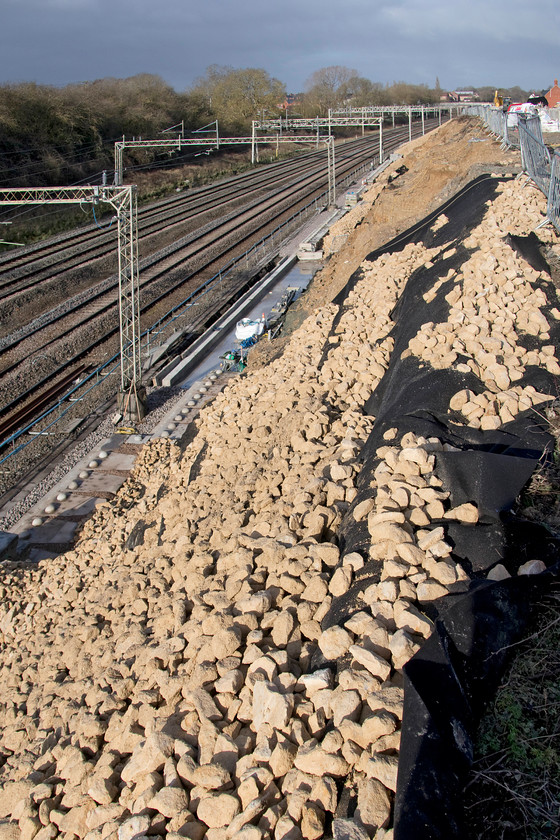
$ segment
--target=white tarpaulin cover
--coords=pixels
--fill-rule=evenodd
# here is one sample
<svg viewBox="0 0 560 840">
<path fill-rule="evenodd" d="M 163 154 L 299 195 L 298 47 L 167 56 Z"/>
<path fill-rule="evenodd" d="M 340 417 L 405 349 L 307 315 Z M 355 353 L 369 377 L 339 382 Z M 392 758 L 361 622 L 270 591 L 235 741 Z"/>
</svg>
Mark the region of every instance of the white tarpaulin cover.
<svg viewBox="0 0 560 840">
<path fill-rule="evenodd" d="M 516 127 L 518 123 L 518 114 L 521 113 L 534 115 L 538 115 L 541 123 L 541 128 L 543 132 L 556 132 L 560 131 L 560 126 L 558 120 L 554 120 L 550 115 L 547 109 L 536 105 L 532 103 L 515 103 L 508 108 L 507 117 L 507 125 L 509 128 Z"/>
<path fill-rule="evenodd" d="M 263 333 L 266 323 L 263 315 L 263 318 L 258 320 L 252 320 L 247 318 L 243 319 L 237 323 L 235 333 L 236 339 L 241 340 L 249 338 L 253 336 L 259 336 Z"/>
</svg>

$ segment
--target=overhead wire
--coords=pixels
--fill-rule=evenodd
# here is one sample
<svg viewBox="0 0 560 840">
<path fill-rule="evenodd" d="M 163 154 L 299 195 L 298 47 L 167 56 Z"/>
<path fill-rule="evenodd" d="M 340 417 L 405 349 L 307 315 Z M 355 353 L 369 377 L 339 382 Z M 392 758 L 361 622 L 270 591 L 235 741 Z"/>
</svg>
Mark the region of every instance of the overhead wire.
<svg viewBox="0 0 560 840">
<path fill-rule="evenodd" d="M 5 182 L 18 180 L 23 176 L 47 174 L 49 170 L 44 161 L 38 161 L 29 164 L 23 163 L 16 164 L 12 167 L 8 167 L 0 168 L 0 174 L 6 172 L 13 172 L 19 169 L 22 171 L 22 176 L 14 175 L 10 177 L 2 179 Z M 84 158 L 80 155 L 76 154 L 72 156 L 61 157 L 57 163 L 61 169 L 67 169 L 74 165 L 78 165 L 81 163 L 89 163 L 103 160 L 101 156 L 97 155 L 93 158 Z"/>
</svg>

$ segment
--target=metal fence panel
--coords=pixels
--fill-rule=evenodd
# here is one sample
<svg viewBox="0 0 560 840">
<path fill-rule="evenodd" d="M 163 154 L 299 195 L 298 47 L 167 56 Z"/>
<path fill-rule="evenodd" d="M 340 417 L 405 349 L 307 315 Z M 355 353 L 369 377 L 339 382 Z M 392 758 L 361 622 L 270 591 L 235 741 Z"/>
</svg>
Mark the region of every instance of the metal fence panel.
<svg viewBox="0 0 560 840">
<path fill-rule="evenodd" d="M 555 150 L 552 162 L 549 191 L 548 190 L 547 213 L 548 220 L 555 226 L 556 230 L 560 233 L 560 153 Z"/>
<path fill-rule="evenodd" d="M 500 108 L 487 104 L 469 105 L 464 107 L 464 113 L 479 117 L 484 123 L 493 135 L 500 138 L 503 144 L 510 147 L 512 146 L 519 147 L 519 141 L 517 131 L 508 128 L 507 121 L 507 114 Z"/>
<path fill-rule="evenodd" d="M 526 127 L 533 135 L 536 139 L 539 144 L 544 145 L 544 141 L 543 137 L 541 120 L 537 114 L 533 115 L 526 115 L 524 121 Z"/>
<path fill-rule="evenodd" d="M 530 117 L 519 113 L 518 120 L 518 128 L 524 169 L 543 193 L 548 197 L 551 173 L 551 164 L 550 155 L 543 141 L 540 121 L 538 116 Z"/>
</svg>

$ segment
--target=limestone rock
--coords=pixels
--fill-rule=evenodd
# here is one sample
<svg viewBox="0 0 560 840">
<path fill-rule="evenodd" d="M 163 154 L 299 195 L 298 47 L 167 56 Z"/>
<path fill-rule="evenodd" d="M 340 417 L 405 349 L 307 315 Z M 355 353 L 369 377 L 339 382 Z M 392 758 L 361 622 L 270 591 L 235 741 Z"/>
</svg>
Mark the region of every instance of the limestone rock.
<svg viewBox="0 0 560 840">
<path fill-rule="evenodd" d="M 342 690 L 338 687 L 332 694 L 330 705 L 333 722 L 335 727 L 339 726 L 343 720 L 350 720 L 354 721 L 359 719 L 362 706 L 362 701 L 359 693 L 354 690 Z"/>
<path fill-rule="evenodd" d="M 231 836 L 231 840 L 261 840 L 262 836 L 262 832 L 258 826 L 252 825 L 246 825 Z"/>
<path fill-rule="evenodd" d="M 147 737 L 134 752 L 129 761 L 125 766 L 121 774 L 123 780 L 130 783 L 134 781 L 139 776 L 150 772 L 162 768 L 168 757 L 173 754 L 174 744 L 173 739 L 166 735 L 154 732 Z"/>
<path fill-rule="evenodd" d="M 275 778 L 281 778 L 293 767 L 295 756 L 297 752 L 297 747 L 286 738 L 282 739 L 277 733 L 278 742 L 271 753 L 268 763 Z"/>
<path fill-rule="evenodd" d="M 418 651 L 418 645 L 404 629 L 400 629 L 393 634 L 390 643 L 392 658 L 395 669 L 401 669 L 412 657 Z"/>
<path fill-rule="evenodd" d="M 351 585 L 352 581 L 352 569 L 348 566 L 338 567 L 334 573 L 329 584 L 329 590 L 332 595 L 336 597 L 340 596 L 347 592 Z"/>
<path fill-rule="evenodd" d="M 496 564 L 496 566 L 492 567 L 487 574 L 487 579 L 497 581 L 504 580 L 512 576 L 511 575 L 503 564 Z"/>
<path fill-rule="evenodd" d="M 376 779 L 391 791 L 396 792 L 397 775 L 398 765 L 398 757 L 393 755 L 379 754 L 374 754 L 365 764 L 363 769 L 369 779 Z"/>
<path fill-rule="evenodd" d="M 353 508 L 352 515 L 355 521 L 359 522 L 366 518 L 373 509 L 375 504 L 374 499 L 370 498 L 364 500 L 359 503 Z"/>
<path fill-rule="evenodd" d="M 320 807 L 313 802 L 306 802 L 303 806 L 301 820 L 301 831 L 302 835 L 305 840 L 317 840 L 323 836 L 325 819 L 325 813 Z"/>
<path fill-rule="evenodd" d="M 333 820 L 333 836 L 334 840 L 369 840 L 368 832 L 356 822 L 350 819 L 345 819 L 337 818 Z"/>
<path fill-rule="evenodd" d="M 421 613 L 414 605 L 404 601 L 401 602 L 397 601 L 394 606 L 394 616 L 395 622 L 398 628 L 427 637 L 431 633 L 432 625 L 428 618 Z"/>
<path fill-rule="evenodd" d="M 20 781 L 8 781 L 0 791 L 0 818 L 4 818 L 10 816 L 18 803 L 29 795 L 34 786 L 33 782 L 24 780 Z"/>
<path fill-rule="evenodd" d="M 391 800 L 386 788 L 377 779 L 368 779 L 361 781 L 358 785 L 358 803 L 354 818 L 370 832 L 373 833 L 379 828 L 384 828 L 390 823 L 391 807 Z"/>
<path fill-rule="evenodd" d="M 524 564 L 519 567 L 518 571 L 518 575 L 533 575 L 542 573 L 547 569 L 546 565 L 543 561 L 537 560 L 530 560 Z"/>
<path fill-rule="evenodd" d="M 478 508 L 473 503 L 465 503 L 456 507 L 455 507 L 444 513 L 444 518 L 456 520 L 460 522 L 472 524 L 478 522 Z"/>
<path fill-rule="evenodd" d="M 300 770 L 313 776 L 344 776 L 348 774 L 350 767 L 346 760 L 340 755 L 328 753 L 321 747 L 315 739 L 312 739 L 299 748 L 294 761 L 295 767 Z"/>
<path fill-rule="evenodd" d="M 188 796 L 184 789 L 176 787 L 164 787 L 155 794 L 148 804 L 148 807 L 156 811 L 165 817 L 170 818 L 180 814 L 188 812 L 189 801 Z"/>
<path fill-rule="evenodd" d="M 372 651 L 358 645 L 351 645 L 349 651 L 357 662 L 364 666 L 373 676 L 378 677 L 382 680 L 387 679 L 391 671 L 391 667 L 387 661 Z"/>
<path fill-rule="evenodd" d="M 308 674 L 302 674 L 298 681 L 304 686 L 305 691 L 308 696 L 312 696 L 316 691 L 324 689 L 329 689 L 333 687 L 333 673 L 330 668 L 323 668 Z"/>
<path fill-rule="evenodd" d="M 196 767 L 191 777 L 192 784 L 199 786 L 207 790 L 218 790 L 232 785 L 229 773 L 223 767 L 216 763 L 210 763 Z"/>
<path fill-rule="evenodd" d="M 146 835 L 150 826 L 150 817 L 147 815 L 136 815 L 124 821 L 118 828 L 118 840 L 131 840 L 136 837 Z"/>
<path fill-rule="evenodd" d="M 222 793 L 202 798 L 197 809 L 197 815 L 198 819 L 210 828 L 224 828 L 228 826 L 240 811 L 240 804 L 238 799 L 233 795 L 226 793 Z"/>
<path fill-rule="evenodd" d="M 345 630 L 341 627 L 335 625 L 323 631 L 318 640 L 318 645 L 321 651 L 327 660 L 336 660 L 344 656 L 352 645 L 353 641 L 352 636 Z"/>
<path fill-rule="evenodd" d="M 253 719 L 255 730 L 259 731 L 263 725 L 267 724 L 275 728 L 281 729 L 287 726 L 293 710 L 293 695 L 280 693 L 275 684 L 268 681 L 260 681 L 255 684 L 253 692 Z"/>
<path fill-rule="evenodd" d="M 0 822 L 0 840 L 20 840 L 21 835 L 21 831 L 19 827 L 16 823 L 12 822 Z M 56 835 L 56 827 L 55 830 L 55 837 Z"/>
<path fill-rule="evenodd" d="M 433 601 L 448 594 L 446 587 L 433 580 L 426 580 L 418 584 L 416 590 L 418 601 L 423 602 Z"/>
<path fill-rule="evenodd" d="M 300 829 L 286 813 L 285 815 L 281 816 L 276 825 L 274 831 L 274 840 L 301 840 L 302 836 Z"/>
</svg>

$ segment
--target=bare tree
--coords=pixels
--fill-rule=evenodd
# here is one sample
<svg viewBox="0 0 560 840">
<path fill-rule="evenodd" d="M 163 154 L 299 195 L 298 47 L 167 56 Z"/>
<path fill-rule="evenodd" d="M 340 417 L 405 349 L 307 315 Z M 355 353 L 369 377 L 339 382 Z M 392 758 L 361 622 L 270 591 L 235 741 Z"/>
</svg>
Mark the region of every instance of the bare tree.
<svg viewBox="0 0 560 840">
<path fill-rule="evenodd" d="M 348 94 L 348 86 L 352 80 L 358 78 L 358 71 L 342 66 L 334 65 L 315 71 L 306 82 L 306 93 L 304 98 L 305 110 L 320 115 L 325 115 L 329 108 L 335 108 L 343 104 Z"/>
<path fill-rule="evenodd" d="M 345 102 L 355 107 L 377 106 L 390 104 L 386 91 L 381 83 L 373 82 L 366 78 L 357 76 L 352 76 L 348 82 L 341 86 L 341 95 Z"/>
<path fill-rule="evenodd" d="M 280 113 L 279 108 L 286 99 L 285 85 L 277 79 L 270 76 L 265 70 L 254 68 L 237 69 L 213 65 L 207 69 L 205 76 L 197 81 L 191 91 L 191 95 L 198 97 L 205 102 L 209 112 L 229 131 L 247 131 L 252 120 L 260 116 L 276 116 Z"/>
<path fill-rule="evenodd" d="M 439 102 L 439 94 L 425 85 L 413 85 L 401 81 L 395 82 L 387 88 L 387 93 L 390 103 L 396 105 L 407 105 L 430 104 Z"/>
</svg>

